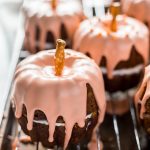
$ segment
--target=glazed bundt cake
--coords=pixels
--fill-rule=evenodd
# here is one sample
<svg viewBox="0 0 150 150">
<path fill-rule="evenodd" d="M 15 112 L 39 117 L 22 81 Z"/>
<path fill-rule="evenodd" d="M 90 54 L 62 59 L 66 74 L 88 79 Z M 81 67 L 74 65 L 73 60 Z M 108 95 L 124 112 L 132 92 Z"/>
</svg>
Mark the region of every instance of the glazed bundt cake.
<svg viewBox="0 0 150 150">
<path fill-rule="evenodd" d="M 66 40 L 67 46 L 67 47 L 71 48 L 73 36 L 80 23 L 84 18 L 84 15 L 83 15 L 81 2 L 76 0 L 68 1 L 60 0 L 40 1 L 34 1 L 34 0 L 29 2 L 25 2 L 24 6 L 24 10 L 26 17 L 27 22 L 26 29 L 26 35 L 24 47 L 32 53 L 35 53 L 39 51 L 48 49 L 55 48 L 55 43 L 56 39 L 61 38 L 65 40 Z M 55 5 L 54 6 L 53 1 L 55 1 Z"/>
<path fill-rule="evenodd" d="M 148 63 L 149 49 L 149 33 L 147 27 L 142 23 L 135 19 L 122 15 L 118 15 L 116 18 L 116 23 L 117 28 L 113 30 L 112 22 L 113 20 L 112 15 L 109 14 L 101 18 L 96 18 L 88 19 L 82 22 L 75 35 L 73 48 L 78 51 L 83 53 L 95 60 L 95 61 L 101 68 L 103 75 L 105 84 L 105 88 L 107 93 L 107 100 L 113 99 L 116 100 L 123 100 L 127 99 L 127 93 L 132 93 L 132 97 L 134 92 L 134 88 L 138 85 L 143 73 L 144 66 Z M 125 107 L 121 108 L 124 109 Z"/>
<path fill-rule="evenodd" d="M 96 63 L 85 55 L 78 52 L 67 49 L 63 52 L 64 41 L 58 39 L 57 44 L 57 49 L 40 52 L 27 58 L 20 63 L 19 64 L 16 70 L 12 95 L 12 99 L 14 106 L 15 114 L 24 132 L 28 135 L 30 135 L 33 141 L 40 141 L 44 146 L 48 148 L 52 148 L 55 146 L 60 147 L 64 147 L 72 150 L 78 144 L 82 145 L 86 145 L 90 140 L 94 127 L 102 122 L 104 117 L 105 109 L 105 96 L 102 73 Z M 61 60 L 65 57 L 64 61 Z"/>
</svg>

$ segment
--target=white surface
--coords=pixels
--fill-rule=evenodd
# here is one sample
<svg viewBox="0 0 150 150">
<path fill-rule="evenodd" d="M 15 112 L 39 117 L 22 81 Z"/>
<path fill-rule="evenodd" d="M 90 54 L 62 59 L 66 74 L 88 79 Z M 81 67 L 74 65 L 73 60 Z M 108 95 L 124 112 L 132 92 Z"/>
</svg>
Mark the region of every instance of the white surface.
<svg viewBox="0 0 150 150">
<path fill-rule="evenodd" d="M 136 66 L 131 68 L 122 69 L 114 70 L 112 74 L 114 75 L 112 76 L 120 76 L 129 75 L 138 74 L 143 70 L 144 66 L 143 64 L 140 64 Z M 107 74 L 107 69 L 105 67 L 101 67 L 101 70 L 103 74 Z"/>
<path fill-rule="evenodd" d="M 85 15 L 89 18 L 93 17 L 92 11 L 92 7 L 95 7 L 96 15 L 98 17 L 100 17 L 104 15 L 105 13 L 105 8 L 103 7 L 109 6 L 113 0 L 82 0 L 83 4 L 84 11 Z"/>
<path fill-rule="evenodd" d="M 21 21 L 21 8 L 23 0 L 0 0 L 0 45 L 0 124 L 2 119 L 2 118 L 6 102 L 8 93 L 9 93 L 9 89 L 12 78 L 13 73 L 15 69 L 15 64 L 17 63 L 15 59 L 19 57 L 18 55 L 22 45 L 23 35 L 22 26 L 21 22 L 24 20 Z"/>
</svg>

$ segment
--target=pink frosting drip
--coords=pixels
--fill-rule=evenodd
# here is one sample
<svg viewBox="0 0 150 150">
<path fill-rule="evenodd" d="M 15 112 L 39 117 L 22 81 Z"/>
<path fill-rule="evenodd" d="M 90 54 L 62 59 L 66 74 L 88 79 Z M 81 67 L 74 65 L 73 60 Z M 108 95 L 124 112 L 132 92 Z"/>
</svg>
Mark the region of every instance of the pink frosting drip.
<svg viewBox="0 0 150 150">
<path fill-rule="evenodd" d="M 65 50 L 65 66 L 63 72 L 61 76 L 55 76 L 54 67 L 54 60 L 55 50 L 41 52 L 35 55 L 31 56 L 20 63 L 17 68 L 15 75 L 14 85 L 12 94 L 14 103 L 16 107 L 16 111 L 15 114 L 17 118 L 21 118 L 23 103 L 27 109 L 27 116 L 28 122 L 27 126 L 28 130 L 32 130 L 33 120 L 35 110 L 40 110 L 44 112 L 47 118 L 49 125 L 49 141 L 52 142 L 55 128 L 55 124 L 58 116 L 62 116 L 65 122 L 66 131 L 65 142 L 65 147 L 66 147 L 70 139 L 73 127 L 76 122 L 82 128 L 85 124 L 86 113 L 87 97 L 87 89 L 86 84 L 89 83 L 93 89 L 97 104 L 99 108 L 99 124 L 103 121 L 105 110 L 105 95 L 102 74 L 99 68 L 94 61 L 82 54 L 74 51 L 69 50 Z"/>
<path fill-rule="evenodd" d="M 97 18 L 91 18 L 93 19 L 83 21 L 80 26 L 75 35 L 73 48 L 81 52 L 86 53 L 88 52 L 91 56 L 96 62 L 98 65 L 101 61 L 102 56 L 106 57 L 107 63 L 107 68 L 108 76 L 109 78 L 113 78 L 113 74 L 112 76 L 113 71 L 117 65 L 120 61 L 125 61 L 129 59 L 132 47 L 135 46 L 136 49 L 138 53 L 142 56 L 145 63 L 146 65 L 148 61 L 149 45 L 149 33 L 147 27 L 142 23 L 136 20 L 129 17 L 123 16 L 121 15 L 117 17 L 117 21 L 118 27 L 117 32 L 111 32 L 109 28 L 112 19 L 113 18 L 109 15 L 101 19 L 101 20 Z"/>
<path fill-rule="evenodd" d="M 147 22 L 150 26 L 150 14 L 149 16 L 150 12 L 150 0 L 121 0 L 123 12 L 140 20 L 144 22 Z"/>
<path fill-rule="evenodd" d="M 60 37 L 60 32 L 61 24 L 64 24 L 66 28 L 69 39 L 72 39 L 74 34 L 80 23 L 83 18 L 84 18 L 81 5 L 79 2 L 74 0 L 75 1 L 65 1 L 59 2 L 56 8 L 56 10 L 53 10 L 51 7 L 50 2 L 45 3 L 47 2 L 36 1 L 28 2 L 24 7 L 25 10 L 27 15 L 28 21 L 27 30 L 26 28 L 27 33 L 27 37 L 25 40 L 25 44 L 27 47 L 29 43 L 31 49 L 34 50 L 35 50 L 36 44 L 36 27 L 38 26 L 40 30 L 40 34 L 39 45 L 40 49 L 45 49 L 46 39 L 47 32 L 52 32 L 52 35 L 53 33 L 55 39 L 61 38 Z"/>
<path fill-rule="evenodd" d="M 143 119 L 143 116 L 146 110 L 145 107 L 146 102 L 150 97 L 150 65 L 145 68 L 145 72 L 143 80 L 135 96 L 135 103 L 137 108 L 138 104 L 141 104 L 140 114 L 140 118 Z M 144 92 L 144 96 L 143 94 Z"/>
</svg>

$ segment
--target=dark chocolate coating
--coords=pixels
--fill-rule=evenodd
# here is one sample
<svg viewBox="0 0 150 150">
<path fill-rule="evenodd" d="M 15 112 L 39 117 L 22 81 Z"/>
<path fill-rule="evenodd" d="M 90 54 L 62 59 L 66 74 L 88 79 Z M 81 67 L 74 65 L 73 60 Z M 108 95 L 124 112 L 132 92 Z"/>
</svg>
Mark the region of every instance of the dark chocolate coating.
<svg viewBox="0 0 150 150">
<path fill-rule="evenodd" d="M 76 124 L 74 125 L 71 138 L 69 142 L 68 149 L 72 150 L 75 149 L 77 144 L 79 144 L 83 146 L 87 144 L 90 140 L 92 133 L 93 130 L 97 123 L 98 117 L 98 107 L 96 103 L 95 97 L 92 89 L 90 85 L 88 83 L 87 86 L 87 115 L 92 113 L 92 117 L 90 119 L 86 119 L 85 124 L 86 125 L 82 128 L 79 127 L 78 124 Z M 34 121 L 33 125 L 33 129 L 30 131 L 28 131 L 27 126 L 26 108 L 24 105 L 22 116 L 18 119 L 20 126 L 21 124 L 22 130 L 28 135 L 32 137 L 30 138 L 34 141 L 32 142 L 39 141 L 44 145 L 42 146 L 44 146 L 48 148 L 53 148 L 56 144 L 58 148 L 59 147 L 63 147 L 65 134 L 65 127 L 63 126 L 56 127 L 58 126 L 56 126 L 54 134 L 54 142 L 50 143 L 48 140 L 49 135 L 49 131 L 48 130 L 49 126 L 47 125 L 36 123 Z M 38 110 L 36 112 L 35 110 L 34 120 L 47 120 L 45 115 L 42 111 Z M 57 120 L 57 123 L 64 123 L 64 121 L 62 117 L 60 115 Z M 87 127 L 87 131 L 86 129 Z"/>
</svg>

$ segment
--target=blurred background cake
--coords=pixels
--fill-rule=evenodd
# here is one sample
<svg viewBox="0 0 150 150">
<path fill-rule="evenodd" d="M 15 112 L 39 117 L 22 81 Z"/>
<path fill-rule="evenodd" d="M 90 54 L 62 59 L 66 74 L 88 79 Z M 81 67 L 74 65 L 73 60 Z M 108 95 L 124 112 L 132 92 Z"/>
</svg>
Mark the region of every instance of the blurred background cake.
<svg viewBox="0 0 150 150">
<path fill-rule="evenodd" d="M 46 147 L 50 148 L 54 148 L 54 146 L 60 147 L 64 147 L 73 150 L 79 143 L 81 147 L 85 145 L 90 141 L 94 127 L 102 122 L 104 117 L 105 109 L 105 96 L 102 73 L 96 63 L 85 55 L 78 52 L 74 51 L 68 49 L 64 51 L 65 42 L 62 40 L 57 40 L 57 46 L 56 50 L 51 50 L 40 52 L 34 55 L 27 58 L 19 64 L 16 70 L 12 95 L 12 99 L 14 104 L 15 115 L 18 119 L 19 122 L 23 130 L 26 134 L 31 136 L 32 141 L 40 142 Z"/>
<path fill-rule="evenodd" d="M 149 17 L 150 9 L 150 1 L 148 0 L 121 0 L 122 5 L 122 9 L 124 13 L 132 17 L 134 17 L 139 20 L 143 22 L 149 26 L 150 26 L 150 15 Z"/>
<path fill-rule="evenodd" d="M 135 96 L 135 103 L 137 111 L 137 115 L 139 119 L 139 120 L 145 129 L 145 130 L 150 136 L 150 80 L 149 82 L 150 74 L 150 65 L 145 68 L 145 70 L 144 77 L 142 82 L 140 86 L 137 91 L 137 92 Z"/>
<path fill-rule="evenodd" d="M 119 100 L 113 102 L 116 106 L 114 110 L 117 114 L 121 114 L 129 110 L 129 105 L 128 100 L 129 96 L 133 96 L 134 90 L 138 84 L 143 74 L 144 67 L 148 62 L 149 36 L 149 32 L 147 28 L 144 24 L 137 20 L 123 15 L 117 15 L 120 11 L 120 4 L 116 2 L 113 5 L 110 10 L 112 15 L 109 14 L 103 17 L 99 18 L 94 18 L 83 21 L 77 31 L 75 35 L 73 48 L 78 51 L 82 52 L 88 56 L 94 59 L 101 68 L 103 75 L 105 84 L 105 88 L 107 92 L 107 100 Z M 107 111 L 111 112 L 112 111 L 110 107 L 110 101 L 108 101 L 107 107 Z"/>
<path fill-rule="evenodd" d="M 72 44 L 72 39 L 75 32 L 80 23 L 83 19 L 84 17 L 82 9 L 81 1 L 79 0 L 74 0 L 70 1 L 66 0 L 54 0 L 40 1 L 36 0 L 38 1 L 27 1 L 24 5 L 24 9 L 26 16 L 27 21 L 26 30 L 25 45 L 24 47 L 32 53 L 36 53 L 38 51 L 53 48 L 55 47 L 55 40 L 59 38 L 66 40 L 67 46 L 68 47 L 70 48 Z"/>
<path fill-rule="evenodd" d="M 150 15 L 149 17 L 150 9 L 150 1 L 148 0 L 121 0 L 122 8 L 122 12 L 127 15 L 135 18 L 138 19 L 138 20 L 143 22 L 149 29 L 150 32 Z"/>
</svg>

